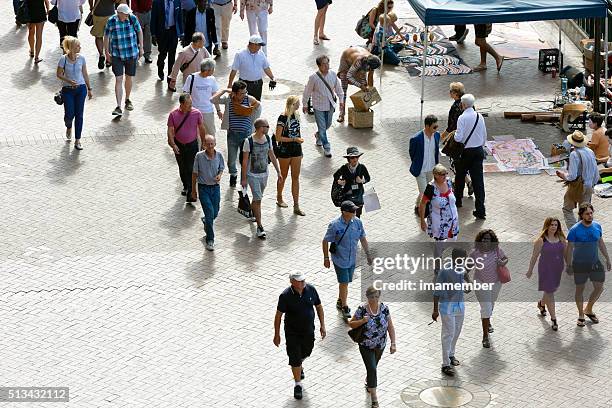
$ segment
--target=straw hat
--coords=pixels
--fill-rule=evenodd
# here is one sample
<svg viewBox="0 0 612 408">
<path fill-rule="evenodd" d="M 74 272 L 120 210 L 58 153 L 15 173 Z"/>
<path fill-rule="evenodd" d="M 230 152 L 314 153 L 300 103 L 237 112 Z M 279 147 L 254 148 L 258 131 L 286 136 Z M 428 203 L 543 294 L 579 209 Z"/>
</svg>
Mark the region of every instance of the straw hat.
<svg viewBox="0 0 612 408">
<path fill-rule="evenodd" d="M 571 134 L 567 136 L 567 141 L 572 145 L 579 148 L 587 146 L 587 142 L 586 139 L 581 131 L 576 130 Z"/>
</svg>

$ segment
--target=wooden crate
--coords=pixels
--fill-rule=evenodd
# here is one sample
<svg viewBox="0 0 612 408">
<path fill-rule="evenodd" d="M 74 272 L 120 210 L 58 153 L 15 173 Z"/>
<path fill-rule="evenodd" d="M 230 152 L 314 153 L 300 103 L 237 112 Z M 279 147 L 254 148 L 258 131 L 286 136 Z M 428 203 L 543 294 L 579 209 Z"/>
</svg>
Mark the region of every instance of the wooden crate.
<svg viewBox="0 0 612 408">
<path fill-rule="evenodd" d="M 355 110 L 355 108 L 351 107 L 348 110 L 348 124 L 354 128 L 373 128 L 373 119 L 374 111 L 370 110 L 363 112 Z"/>
</svg>

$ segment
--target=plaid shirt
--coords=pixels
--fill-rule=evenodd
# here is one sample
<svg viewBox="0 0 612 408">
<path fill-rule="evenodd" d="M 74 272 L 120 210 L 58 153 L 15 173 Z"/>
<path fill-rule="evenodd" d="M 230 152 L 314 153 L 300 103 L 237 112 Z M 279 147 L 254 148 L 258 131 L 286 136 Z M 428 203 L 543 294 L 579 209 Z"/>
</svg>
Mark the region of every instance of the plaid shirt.
<svg viewBox="0 0 612 408">
<path fill-rule="evenodd" d="M 127 60 L 137 58 L 139 54 L 138 41 L 138 33 L 141 29 L 140 23 L 136 17 L 132 15 L 129 15 L 127 20 L 123 22 L 119 20 L 117 14 L 110 17 L 106 25 L 104 35 L 109 38 L 110 48 L 110 54 L 123 60 Z"/>
</svg>

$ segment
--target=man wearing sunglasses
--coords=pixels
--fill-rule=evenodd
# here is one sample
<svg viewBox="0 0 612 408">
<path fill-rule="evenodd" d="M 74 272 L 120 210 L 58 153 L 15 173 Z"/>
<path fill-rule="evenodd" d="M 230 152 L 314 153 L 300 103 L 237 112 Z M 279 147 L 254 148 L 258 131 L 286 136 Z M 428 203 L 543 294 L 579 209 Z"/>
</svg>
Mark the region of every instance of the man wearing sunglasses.
<svg viewBox="0 0 612 408">
<path fill-rule="evenodd" d="M 424 121 L 424 129 L 415 134 L 410 140 L 409 147 L 409 153 L 411 161 L 410 169 L 410 173 L 416 178 L 419 194 L 416 199 L 414 211 L 418 216 L 418 207 L 426 187 L 433 177 L 433 169 L 435 165 L 439 163 L 439 148 L 440 134 L 438 131 L 438 120 L 436 116 L 432 115 L 427 115 Z"/>
</svg>

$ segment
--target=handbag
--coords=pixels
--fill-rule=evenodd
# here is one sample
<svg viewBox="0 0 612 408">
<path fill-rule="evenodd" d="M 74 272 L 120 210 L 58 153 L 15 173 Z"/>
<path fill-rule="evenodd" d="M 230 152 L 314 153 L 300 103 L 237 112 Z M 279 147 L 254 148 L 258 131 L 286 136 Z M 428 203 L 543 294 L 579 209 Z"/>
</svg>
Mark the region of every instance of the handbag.
<svg viewBox="0 0 612 408">
<path fill-rule="evenodd" d="M 194 60 L 197 56 L 199 52 L 199 50 L 196 51 L 196 52 L 189 62 L 183 63 L 180 67 L 180 71 L 183 72 L 185 71 Z"/>
<path fill-rule="evenodd" d="M 59 19 L 59 15 L 58 8 L 59 0 L 57 0 L 56 4 L 50 9 L 47 16 L 47 20 L 51 23 L 53 24 L 57 24 Z"/>
<path fill-rule="evenodd" d="M 367 14 L 363 16 L 359 19 L 355 28 L 356 33 L 362 38 L 365 39 L 369 39 L 373 31 L 369 24 L 369 11 Z"/>
<path fill-rule="evenodd" d="M 101 0 L 97 0 L 85 19 L 84 22 L 87 26 L 93 26 L 93 13 L 97 7 L 100 1 Z"/>
<path fill-rule="evenodd" d="M 365 340 L 365 328 L 367 324 L 365 323 L 360 326 L 356 328 L 350 329 L 348 332 L 348 334 L 352 340 L 356 343 L 360 343 Z"/>
<path fill-rule="evenodd" d="M 497 273 L 499 281 L 503 284 L 507 283 L 511 281 L 511 277 L 510 272 L 506 265 L 497 265 Z M 497 256 L 499 260 L 499 249 L 497 249 Z"/>
<path fill-rule="evenodd" d="M 347 231 L 350 226 L 350 222 L 345 229 L 345 230 L 341 237 L 338 241 L 336 244 L 336 242 L 332 242 L 330 245 L 329 250 L 330 253 L 335 254 L 337 251 L 337 246 L 342 240 Z"/>
<path fill-rule="evenodd" d="M 466 145 L 474 132 L 480 118 L 480 114 L 477 113 L 477 118 L 473 127 L 471 131 L 468 136 L 464 142 L 459 142 L 454 139 L 454 132 L 448 136 L 444 145 L 441 152 L 454 160 L 460 160 Z"/>
<path fill-rule="evenodd" d="M 564 183 L 567 188 L 567 192 L 568 198 L 577 203 L 581 202 L 584 192 L 584 181 L 581 175 L 582 169 L 582 158 L 580 153 L 576 150 L 576 154 L 578 154 L 579 161 L 579 165 L 576 179 L 571 181 L 565 181 Z"/>
<path fill-rule="evenodd" d="M 31 18 L 30 19 L 30 14 L 27 2 L 27 0 L 20 0 L 15 19 L 17 23 L 22 24 L 26 24 L 30 22 Z"/>
<path fill-rule="evenodd" d="M 278 157 L 285 156 L 289 156 L 289 146 L 285 143 L 281 142 L 277 142 L 275 135 L 272 135 L 272 144 L 274 153 Z M 283 128 L 282 135 L 284 137 L 288 137 L 289 118 L 287 118 L 285 124 Z"/>
<path fill-rule="evenodd" d="M 243 190 L 238 192 L 239 196 L 239 199 L 237 211 L 244 216 L 244 217 L 249 218 L 253 217 L 253 214 L 251 205 L 250 200 L 245 187 Z"/>
<path fill-rule="evenodd" d="M 336 207 L 340 207 L 342 202 L 344 201 L 344 186 L 337 184 L 337 180 L 333 180 L 331 190 L 331 198 L 333 203 Z"/>
<path fill-rule="evenodd" d="M 59 105 L 63 105 L 64 102 L 63 97 L 63 89 L 62 87 L 59 91 L 54 94 L 53 98 L 56 104 Z M 65 68 L 67 61 L 68 56 L 64 56 L 65 61 L 62 68 L 63 70 L 63 75 L 65 72 Z"/>
</svg>

